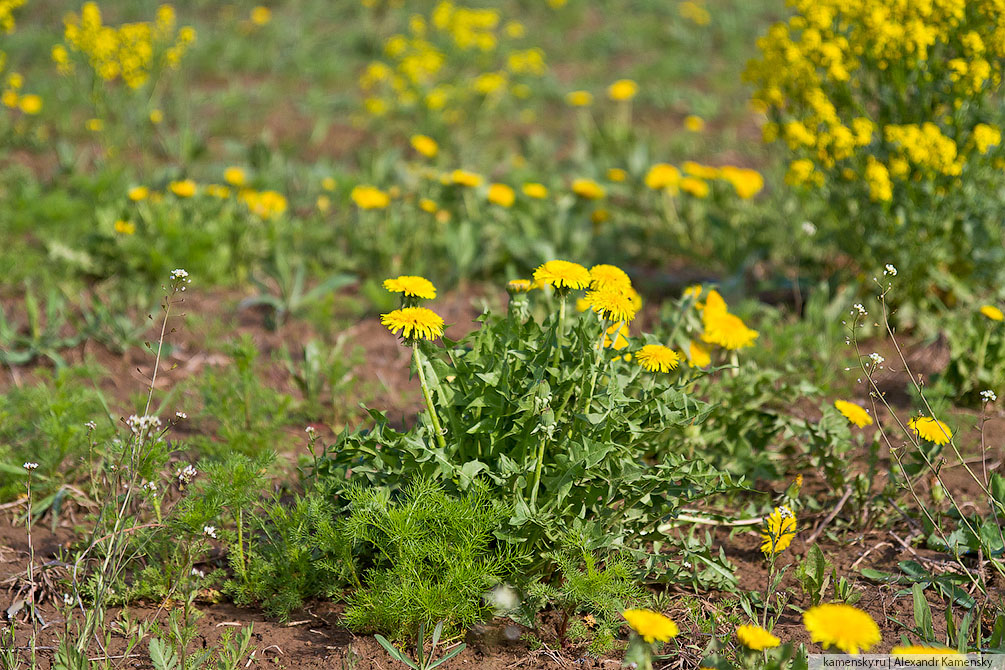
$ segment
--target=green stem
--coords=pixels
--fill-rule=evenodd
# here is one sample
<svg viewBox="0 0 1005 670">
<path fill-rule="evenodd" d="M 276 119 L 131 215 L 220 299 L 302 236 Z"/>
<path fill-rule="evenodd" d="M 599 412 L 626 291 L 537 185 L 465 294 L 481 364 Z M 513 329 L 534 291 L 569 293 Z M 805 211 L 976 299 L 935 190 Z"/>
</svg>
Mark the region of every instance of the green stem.
<svg viewBox="0 0 1005 670">
<path fill-rule="evenodd" d="M 422 357 L 418 347 L 418 342 L 412 344 L 415 363 L 428 413 L 434 430 L 438 446 L 442 449 L 446 448 L 445 438 L 435 409 L 425 376 Z"/>
<path fill-rule="evenodd" d="M 532 510 L 536 510 L 536 501 L 539 489 L 541 478 L 545 451 L 546 439 L 542 438 L 539 444 L 533 485 L 531 493 L 530 506 Z"/>
<path fill-rule="evenodd" d="M 769 574 L 768 588 L 765 589 L 763 600 L 762 629 L 763 628 L 767 630 L 767 617 L 769 593 L 773 587 L 773 581 L 775 566 L 775 539 L 772 535 L 772 541 Z"/>
<path fill-rule="evenodd" d="M 601 320 L 602 327 L 595 357 L 595 362 L 589 385 L 589 389 L 584 407 L 585 412 L 589 411 L 594 393 L 596 381 L 599 373 L 604 347 L 604 343 L 607 332 L 608 323 L 606 319 Z M 617 338 L 617 332 L 613 337 Z"/>
<path fill-rule="evenodd" d="M 738 376 L 739 372 L 739 366 L 738 355 L 736 350 L 732 350 L 730 353 L 731 374 L 734 378 Z"/>
<path fill-rule="evenodd" d="M 560 360 L 560 353 L 565 322 L 566 304 L 566 295 L 563 289 L 559 289 L 560 293 L 560 305 L 556 333 L 556 339 L 552 362 L 552 366 L 557 368 Z"/>
</svg>

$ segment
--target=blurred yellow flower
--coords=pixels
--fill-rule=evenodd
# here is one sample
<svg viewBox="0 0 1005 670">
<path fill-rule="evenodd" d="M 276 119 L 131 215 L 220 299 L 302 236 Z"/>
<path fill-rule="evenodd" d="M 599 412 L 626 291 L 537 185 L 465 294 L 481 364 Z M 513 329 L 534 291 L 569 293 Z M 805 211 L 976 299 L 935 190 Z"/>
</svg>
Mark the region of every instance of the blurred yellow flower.
<svg viewBox="0 0 1005 670">
<path fill-rule="evenodd" d="M 834 403 L 835 408 L 850 422 L 859 427 L 864 427 L 872 424 L 873 420 L 866 409 L 855 403 L 843 400 L 836 400 Z"/>
<path fill-rule="evenodd" d="M 337 185 L 336 180 L 330 176 L 326 176 L 321 181 L 321 185 L 324 190 L 329 191 L 334 191 Z"/>
<path fill-rule="evenodd" d="M 332 202 L 330 197 L 326 195 L 319 195 L 316 199 L 316 206 L 319 211 L 323 214 L 329 212 L 331 208 Z"/>
<path fill-rule="evenodd" d="M 246 173 L 241 167 L 231 166 L 225 169 L 223 175 L 226 182 L 231 185 L 239 187 L 244 185 L 246 182 Z"/>
<path fill-rule="evenodd" d="M 129 189 L 127 193 L 129 199 L 134 202 L 141 201 L 147 199 L 150 194 L 149 188 L 145 186 L 136 186 Z"/>
<path fill-rule="evenodd" d="M 610 168 L 607 172 L 607 177 L 609 181 L 616 182 L 623 182 L 627 180 L 628 174 L 624 169 L 618 168 Z"/>
<path fill-rule="evenodd" d="M 510 186 L 499 183 L 494 183 L 489 186 L 487 194 L 488 201 L 506 208 L 511 207 L 515 199 L 515 192 Z"/>
<path fill-rule="evenodd" d="M 460 169 L 455 169 L 449 176 L 451 183 L 467 187 L 477 187 L 481 185 L 483 181 L 483 177 L 476 173 Z"/>
<path fill-rule="evenodd" d="M 701 132 L 705 127 L 705 121 L 700 117 L 696 115 L 687 115 L 684 120 L 684 126 L 688 131 L 696 133 Z"/>
<path fill-rule="evenodd" d="M 720 176 L 732 185 L 738 196 L 743 199 L 749 199 L 761 191 L 764 185 L 764 180 L 762 175 L 756 170 L 745 168 L 740 168 L 733 166 L 723 166 L 720 171 Z"/>
<path fill-rule="evenodd" d="M 679 628 L 675 622 L 662 614 L 646 609 L 631 609 L 623 611 L 622 615 L 626 620 L 631 628 L 643 639 L 648 643 L 652 643 L 658 640 L 664 642 L 668 641 L 679 634 Z"/>
<path fill-rule="evenodd" d="M 546 199 L 549 193 L 547 188 L 543 184 L 531 182 L 523 184 L 522 189 L 523 193 L 527 196 L 534 199 Z"/>
<path fill-rule="evenodd" d="M 709 194 L 710 188 L 708 183 L 700 179 L 693 177 L 683 177 L 678 184 L 681 191 L 699 198 L 706 198 Z"/>
<path fill-rule="evenodd" d="M 96 118 L 90 118 L 85 123 L 85 127 L 88 131 L 95 132 L 101 132 L 104 127 L 103 120 Z"/>
<path fill-rule="evenodd" d="M 617 288 L 623 290 L 631 288 L 631 281 L 628 275 L 619 267 L 609 264 L 599 264 L 591 267 L 589 271 L 591 279 L 591 289 Z"/>
<path fill-rule="evenodd" d="M 825 650 L 833 646 L 849 654 L 856 655 L 862 650 L 867 651 L 881 641 L 880 631 L 874 620 L 865 612 L 847 604 L 822 604 L 806 610 L 803 615 L 805 627 L 810 634 L 811 640 L 822 644 Z"/>
<path fill-rule="evenodd" d="M 1001 309 L 996 306 L 988 304 L 980 307 L 979 312 L 984 316 L 994 321 L 1003 321 L 1005 318 L 1005 314 Z"/>
<path fill-rule="evenodd" d="M 736 635 L 739 641 L 746 647 L 753 650 L 759 651 L 780 646 L 781 640 L 770 632 L 756 625 L 742 625 L 736 628 Z"/>
<path fill-rule="evenodd" d="M 608 97 L 615 101 L 625 101 L 630 100 L 635 97 L 638 91 L 638 86 L 635 81 L 628 79 L 621 79 L 611 84 L 607 89 Z"/>
<path fill-rule="evenodd" d="M 604 197 L 606 193 L 605 189 L 594 180 L 583 178 L 574 179 L 571 185 L 572 191 L 578 196 L 585 199 L 592 200 L 600 199 Z"/>
<path fill-rule="evenodd" d="M 124 220 L 117 220 L 114 225 L 115 232 L 125 235 L 134 235 L 136 228 L 135 224 Z"/>
<path fill-rule="evenodd" d="M 593 101 L 593 96 L 590 92 L 583 90 L 578 90 L 567 93 L 566 96 L 566 101 L 569 105 L 577 107 L 586 107 L 591 105 Z"/>
<path fill-rule="evenodd" d="M 230 197 L 231 191 L 229 187 L 219 184 L 210 184 L 205 186 L 204 192 L 209 196 L 221 199 L 226 199 Z"/>
<path fill-rule="evenodd" d="M 39 95 L 33 94 L 28 94 L 21 97 L 19 102 L 19 106 L 22 112 L 29 115 L 33 115 L 37 114 L 41 111 L 43 104 L 42 99 Z"/>
<path fill-rule="evenodd" d="M 438 153 L 439 147 L 436 141 L 425 135 L 417 134 L 411 136 L 410 141 L 412 147 L 420 154 L 428 158 L 434 158 Z"/>
<path fill-rule="evenodd" d="M 196 183 L 190 179 L 183 180 L 170 182 L 168 188 L 176 196 L 184 198 L 189 198 L 195 195 L 197 188 Z"/>
<path fill-rule="evenodd" d="M 644 179 L 646 186 L 652 190 L 670 189 L 675 192 L 681 180 L 681 175 L 679 170 L 675 166 L 665 163 L 658 163 L 651 166 Z"/>
<path fill-rule="evenodd" d="M 148 118 L 153 125 L 158 125 L 163 122 L 164 117 L 163 112 L 159 109 L 154 109 L 149 112 Z"/>
<path fill-rule="evenodd" d="M 271 21 L 272 13 L 270 9 L 264 6 L 257 6 L 252 9 L 250 16 L 250 19 L 253 24 L 260 27 L 266 25 Z"/>
<path fill-rule="evenodd" d="M 689 364 L 693 367 L 697 367 L 702 368 L 707 366 L 712 362 L 708 349 L 692 339 L 689 344 L 688 354 Z"/>
<path fill-rule="evenodd" d="M 390 202 L 390 198 L 388 194 L 376 187 L 369 185 L 357 185 L 352 190 L 350 196 L 354 203 L 361 209 L 365 210 L 382 209 L 387 207 Z"/>
</svg>

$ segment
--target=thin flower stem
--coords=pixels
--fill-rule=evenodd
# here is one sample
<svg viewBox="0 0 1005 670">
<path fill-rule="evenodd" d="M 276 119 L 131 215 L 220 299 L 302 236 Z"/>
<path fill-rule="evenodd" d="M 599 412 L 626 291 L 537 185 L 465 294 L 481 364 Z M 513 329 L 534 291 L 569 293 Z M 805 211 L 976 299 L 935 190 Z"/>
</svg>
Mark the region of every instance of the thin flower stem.
<svg viewBox="0 0 1005 670">
<path fill-rule="evenodd" d="M 427 382 L 424 370 L 424 361 L 418 346 L 418 342 L 413 342 L 413 353 L 420 383 L 427 409 L 433 428 L 438 446 L 442 449 L 446 448 L 445 438 L 432 399 Z"/>
<path fill-rule="evenodd" d="M 556 332 L 556 339 L 552 362 L 552 366 L 557 368 L 559 364 L 562 341 L 564 330 L 566 311 L 566 296 L 563 291 L 560 295 L 560 301 L 559 314 Z"/>
<path fill-rule="evenodd" d="M 543 466 L 543 462 L 545 453 L 546 439 L 541 439 L 539 445 L 536 462 L 534 480 L 531 493 L 530 506 L 532 510 L 536 509 L 536 502 L 541 480 Z"/>
</svg>

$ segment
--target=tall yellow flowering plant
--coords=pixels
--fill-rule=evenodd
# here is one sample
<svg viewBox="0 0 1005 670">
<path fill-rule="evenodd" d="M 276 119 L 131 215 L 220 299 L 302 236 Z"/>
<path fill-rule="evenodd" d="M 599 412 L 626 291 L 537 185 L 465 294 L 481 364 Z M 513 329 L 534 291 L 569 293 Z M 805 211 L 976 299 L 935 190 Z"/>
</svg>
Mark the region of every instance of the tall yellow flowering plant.
<svg viewBox="0 0 1005 670">
<path fill-rule="evenodd" d="M 890 0 L 788 0 L 795 13 L 788 21 L 774 24 L 759 42 L 760 57 L 750 62 L 745 76 L 756 88 L 754 101 L 769 113 L 763 139 L 784 145 L 788 160 L 787 182 L 826 198 L 831 219 L 819 222 L 821 233 L 829 236 L 865 273 L 892 261 L 917 289 L 912 300 L 943 298 L 964 279 L 994 271 L 1000 262 L 1001 237 L 999 191 L 1005 180 L 1001 140 L 1002 111 L 999 104 L 1005 58 L 1005 6 L 994 0 Z"/>
</svg>

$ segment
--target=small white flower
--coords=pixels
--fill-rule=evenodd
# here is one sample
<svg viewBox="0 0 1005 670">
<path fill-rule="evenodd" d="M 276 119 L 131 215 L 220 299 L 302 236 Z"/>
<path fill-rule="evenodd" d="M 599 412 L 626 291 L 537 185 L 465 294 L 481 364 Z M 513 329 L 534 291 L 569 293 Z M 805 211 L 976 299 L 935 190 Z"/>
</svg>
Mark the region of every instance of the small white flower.
<svg viewBox="0 0 1005 670">
<path fill-rule="evenodd" d="M 146 482 L 143 486 L 144 489 L 149 491 L 154 492 L 158 489 L 157 488 L 156 482 L 152 481 L 148 481 L 150 482 Z"/>
<path fill-rule="evenodd" d="M 170 275 L 172 280 L 184 280 L 189 278 L 189 273 L 183 269 L 179 268 L 173 270 Z"/>
<path fill-rule="evenodd" d="M 312 426 L 308 426 L 304 429 L 307 434 L 312 436 L 316 434 L 316 429 Z"/>
<path fill-rule="evenodd" d="M 998 399 L 996 393 L 992 390 L 988 389 L 981 392 L 980 395 L 988 402 L 994 402 Z"/>
<path fill-rule="evenodd" d="M 189 484 L 197 476 L 198 472 L 191 464 L 186 464 L 184 467 L 179 469 L 176 473 L 176 475 L 180 482 L 184 484 Z"/>
<path fill-rule="evenodd" d="M 217 539 L 216 530 L 215 526 L 204 526 L 203 530 L 203 534 L 213 539 Z"/>
<path fill-rule="evenodd" d="M 179 411 L 175 413 L 175 415 L 176 419 L 181 420 L 187 419 L 188 417 L 187 413 Z"/>
<path fill-rule="evenodd" d="M 196 568 L 192 568 L 191 575 L 199 578 L 203 578 L 205 577 L 205 573 L 203 571 Z"/>
<path fill-rule="evenodd" d="M 97 429 L 97 427 L 95 422 L 93 421 L 89 421 L 85 423 L 85 427 L 92 431 Z"/>
<path fill-rule="evenodd" d="M 136 415 L 132 415 L 126 421 L 127 425 L 134 434 L 139 435 L 146 434 L 161 427 L 162 423 L 159 417 L 150 415 L 140 416 Z"/>
<path fill-rule="evenodd" d="M 881 365 L 886 359 L 878 353 L 874 352 L 869 355 L 869 358 L 877 365 Z"/>
<path fill-rule="evenodd" d="M 23 464 L 23 468 L 28 471 L 32 471 L 38 468 L 38 463 L 34 462 L 26 462 Z"/>
<path fill-rule="evenodd" d="M 811 236 L 815 235 L 817 231 L 817 227 L 813 223 L 809 221 L 805 221 L 801 224 L 801 228 L 804 234 Z"/>
<path fill-rule="evenodd" d="M 853 316 L 856 311 L 859 315 L 864 316 L 868 315 L 867 311 L 861 303 L 857 303 L 853 305 Z"/>
<path fill-rule="evenodd" d="M 62 594 L 62 598 L 64 605 L 68 606 L 74 606 L 76 603 L 76 598 L 72 595 L 68 593 Z"/>
<path fill-rule="evenodd" d="M 896 267 L 890 263 L 885 265 L 884 275 L 896 276 L 898 272 Z"/>
</svg>

